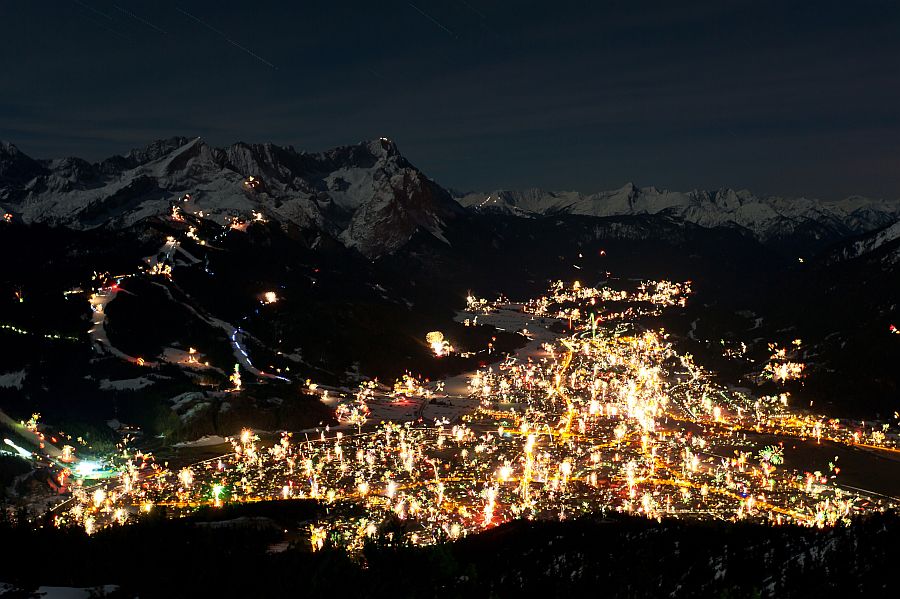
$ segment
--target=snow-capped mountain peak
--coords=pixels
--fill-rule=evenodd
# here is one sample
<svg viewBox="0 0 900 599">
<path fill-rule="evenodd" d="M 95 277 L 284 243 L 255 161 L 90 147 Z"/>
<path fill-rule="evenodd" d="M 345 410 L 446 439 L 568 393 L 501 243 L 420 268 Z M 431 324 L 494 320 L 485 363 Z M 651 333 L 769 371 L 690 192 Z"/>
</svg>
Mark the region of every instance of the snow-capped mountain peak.
<svg viewBox="0 0 900 599">
<path fill-rule="evenodd" d="M 372 258 L 395 250 L 420 229 L 446 242 L 442 232 L 445 221 L 463 212 L 450 195 L 410 164 L 390 139 L 382 138 L 312 154 L 272 144 L 235 143 L 225 148 L 214 148 L 199 138 L 172 137 L 94 164 L 75 158 L 36 162 L 6 143 L 0 150 L 0 199 L 6 208 L 27 222 L 43 222 L 75 228 L 127 227 L 145 218 L 170 214 L 172 202 L 190 193 L 190 200 L 181 208 L 222 223 L 257 211 L 285 225 L 321 230 Z"/>
<path fill-rule="evenodd" d="M 0 140 L 0 189 L 7 186 L 24 184 L 32 179 L 45 173 L 44 169 L 41 164 L 27 156 L 11 143 Z M 0 191 L 0 198 L 3 198 L 2 191 Z"/>
</svg>

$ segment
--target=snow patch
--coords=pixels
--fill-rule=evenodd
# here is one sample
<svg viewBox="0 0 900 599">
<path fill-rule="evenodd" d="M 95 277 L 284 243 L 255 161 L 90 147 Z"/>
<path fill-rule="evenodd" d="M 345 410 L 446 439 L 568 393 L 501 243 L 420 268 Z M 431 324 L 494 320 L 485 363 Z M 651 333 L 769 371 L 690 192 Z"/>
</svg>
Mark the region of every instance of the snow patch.
<svg viewBox="0 0 900 599">
<path fill-rule="evenodd" d="M 224 437 L 213 435 L 205 435 L 193 441 L 181 442 L 173 445 L 175 447 L 180 448 L 203 447 L 221 445 L 227 443 L 226 439 Z"/>
<path fill-rule="evenodd" d="M 0 388 L 13 388 L 18 390 L 22 389 L 26 374 L 25 369 L 17 371 L 10 372 L 0 375 Z"/>
<path fill-rule="evenodd" d="M 137 391 L 155 383 L 152 379 L 145 377 L 137 377 L 137 378 L 117 380 L 103 379 L 99 381 L 99 389 L 106 391 Z"/>
</svg>

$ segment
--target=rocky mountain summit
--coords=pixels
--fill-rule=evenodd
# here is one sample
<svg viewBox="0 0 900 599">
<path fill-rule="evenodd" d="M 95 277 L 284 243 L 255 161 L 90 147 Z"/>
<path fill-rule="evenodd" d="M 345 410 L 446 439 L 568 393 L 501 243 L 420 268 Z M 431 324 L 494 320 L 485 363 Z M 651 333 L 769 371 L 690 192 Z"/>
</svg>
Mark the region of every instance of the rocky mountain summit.
<svg viewBox="0 0 900 599">
<path fill-rule="evenodd" d="M 214 148 L 198 138 L 175 137 L 93 164 L 75 157 L 43 161 L 33 160 L 7 142 L 0 149 L 0 206 L 23 220 L 80 229 L 101 227 L 126 228 L 145 218 L 171 213 L 176 207 L 222 224 L 257 213 L 291 227 L 327 234 L 371 257 L 395 251 L 419 229 L 442 239 L 445 222 L 464 212 L 450 195 L 407 161 L 393 142 L 385 138 L 313 154 L 275 145 L 237 143 L 225 148 Z"/>
</svg>

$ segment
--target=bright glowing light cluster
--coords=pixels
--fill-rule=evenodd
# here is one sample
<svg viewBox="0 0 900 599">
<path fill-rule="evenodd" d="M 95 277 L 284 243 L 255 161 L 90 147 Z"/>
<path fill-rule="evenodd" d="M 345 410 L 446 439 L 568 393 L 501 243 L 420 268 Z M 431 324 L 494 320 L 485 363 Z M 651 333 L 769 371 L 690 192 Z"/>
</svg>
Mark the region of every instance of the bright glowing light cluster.
<svg viewBox="0 0 900 599">
<path fill-rule="evenodd" d="M 268 446 L 247 429 L 233 440 L 230 454 L 169 470 L 137 457 L 123 470 L 120 482 L 105 489 L 103 496 L 82 492 L 61 512 L 59 523 L 77 523 L 91 531 L 117 523 L 147 506 L 163 505 L 176 517 L 204 505 L 273 499 L 310 498 L 329 504 L 328 516 L 303 528 L 314 551 L 331 542 L 356 551 L 372 536 L 416 544 L 452 539 L 514 519 L 569 518 L 578 514 L 617 511 L 655 518 L 724 519 L 829 526 L 859 514 L 897 505 L 892 500 L 841 487 L 836 466 L 825 472 L 785 467 L 786 442 L 814 439 L 887 448 L 896 447 L 895 436 L 888 431 L 792 411 L 785 395 L 757 398 L 719 386 L 689 355 L 677 352 L 664 331 L 638 326 L 635 319 L 685 302 L 689 285 L 656 281 L 621 290 L 555 284 L 548 295 L 527 304 L 526 310 L 571 320 L 572 333 L 544 346 L 544 357 L 526 361 L 511 360 L 480 370 L 470 378 L 470 391 L 481 405 L 455 423 L 440 419 L 430 424 L 385 422 L 363 430 L 374 383 L 363 384 L 353 401 L 343 407 L 342 421 L 356 428 L 301 439 L 287 433 Z M 408 375 L 394 386 L 395 395 L 428 393 L 423 383 Z"/>
</svg>

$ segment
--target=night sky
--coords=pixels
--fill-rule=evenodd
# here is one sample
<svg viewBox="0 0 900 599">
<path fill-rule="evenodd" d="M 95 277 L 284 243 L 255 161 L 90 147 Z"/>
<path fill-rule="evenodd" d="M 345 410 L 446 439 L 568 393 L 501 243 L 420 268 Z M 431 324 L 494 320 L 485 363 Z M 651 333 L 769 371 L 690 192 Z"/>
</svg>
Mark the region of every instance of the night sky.
<svg viewBox="0 0 900 599">
<path fill-rule="evenodd" d="M 95 160 L 171 135 L 201 136 L 214 145 L 270 141 L 312 151 L 380 136 L 393 137 L 406 157 L 443 185 L 461 190 L 538 187 L 592 191 L 619 187 L 627 181 L 673 189 L 736 187 L 766 193 L 832 198 L 855 194 L 894 198 L 900 196 L 900 2 L 624 1 L 489 2 L 485 0 L 253 1 L 0 0 L 0 136 L 34 157 L 76 155 Z"/>
</svg>

